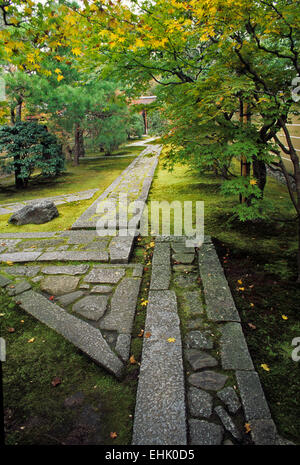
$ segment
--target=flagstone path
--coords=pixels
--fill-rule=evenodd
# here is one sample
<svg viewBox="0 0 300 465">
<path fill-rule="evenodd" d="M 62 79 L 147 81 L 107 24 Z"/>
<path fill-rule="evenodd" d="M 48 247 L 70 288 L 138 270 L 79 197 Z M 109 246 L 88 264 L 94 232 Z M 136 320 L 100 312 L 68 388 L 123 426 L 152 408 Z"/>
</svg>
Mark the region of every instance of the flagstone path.
<svg viewBox="0 0 300 465">
<path fill-rule="evenodd" d="M 159 237 L 155 239 L 151 278 L 133 428 L 132 444 L 169 445 L 270 444 L 288 444 L 283 438 L 279 437 L 244 338 L 239 316 L 210 236 L 205 238 L 200 249 L 185 247 L 185 237 Z M 148 146 L 73 225 L 72 230 L 47 233 L 0 233 L 0 285 L 21 308 L 63 336 L 89 357 L 118 378 L 122 378 L 130 355 L 131 336 L 143 271 L 143 264 L 129 263 L 134 237 L 99 237 L 94 228 L 101 214 L 97 212 L 97 205 L 106 199 L 115 200 L 119 194 L 128 193 L 131 200 L 146 200 L 160 152 L 161 146 Z M 184 313 L 187 322 L 183 328 L 180 317 Z M 244 430 L 247 422 L 250 434 Z M 136 216 L 136 226 L 141 214 Z"/>
</svg>

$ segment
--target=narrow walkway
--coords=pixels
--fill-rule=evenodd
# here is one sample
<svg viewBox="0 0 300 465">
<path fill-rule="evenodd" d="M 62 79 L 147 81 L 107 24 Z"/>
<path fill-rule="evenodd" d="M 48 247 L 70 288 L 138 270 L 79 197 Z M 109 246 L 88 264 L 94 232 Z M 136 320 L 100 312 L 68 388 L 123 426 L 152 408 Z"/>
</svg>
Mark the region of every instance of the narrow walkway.
<svg viewBox="0 0 300 465">
<path fill-rule="evenodd" d="M 197 250 L 185 246 L 185 237 L 157 237 L 152 262 L 152 270 L 144 340 L 134 420 L 133 444 L 164 445 L 232 445 L 255 444 L 260 445 L 291 444 L 278 435 L 257 373 L 254 368 L 243 333 L 238 313 L 220 263 L 210 237 L 205 237 L 203 245 Z M 179 314 L 184 315 L 185 325 L 180 327 Z"/>
<path fill-rule="evenodd" d="M 278 436 L 257 374 L 254 368 L 243 333 L 238 312 L 210 237 L 206 237 L 200 249 L 185 247 L 185 237 L 166 237 L 156 237 L 146 319 L 133 429 L 132 444 L 169 445 L 278 444 L 289 443 Z M 134 237 L 99 237 L 95 228 L 102 213 L 97 212 L 97 207 L 104 199 L 117 200 L 119 194 L 128 194 L 130 200 L 146 200 L 161 149 L 159 145 L 149 145 L 73 225 L 72 230 L 47 233 L 0 233 L 0 284 L 21 308 L 62 335 L 98 364 L 118 378 L 122 377 L 130 355 L 131 336 L 143 271 L 142 264 L 129 264 Z"/>
</svg>

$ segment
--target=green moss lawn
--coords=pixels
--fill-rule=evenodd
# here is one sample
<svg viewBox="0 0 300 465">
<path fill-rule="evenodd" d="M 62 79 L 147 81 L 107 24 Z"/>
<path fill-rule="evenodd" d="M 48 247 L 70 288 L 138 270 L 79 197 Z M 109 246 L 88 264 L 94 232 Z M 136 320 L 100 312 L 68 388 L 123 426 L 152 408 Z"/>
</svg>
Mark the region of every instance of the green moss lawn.
<svg viewBox="0 0 300 465">
<path fill-rule="evenodd" d="M 300 286 L 295 283 L 296 275 L 296 227 L 294 222 L 281 222 L 276 219 L 292 220 L 295 216 L 285 187 L 269 177 L 264 196 L 273 202 L 273 209 L 269 213 L 269 219 L 259 223 L 241 223 L 237 221 L 230 221 L 232 207 L 237 202 L 235 197 L 226 197 L 220 193 L 221 180 L 210 174 L 199 174 L 189 171 L 187 167 L 177 165 L 172 173 L 164 169 L 161 162 L 152 185 L 149 200 L 167 200 L 194 201 L 201 200 L 205 202 L 205 233 L 212 236 L 242 319 L 243 328 L 256 369 L 260 376 L 274 419 L 281 434 L 296 443 L 300 443 L 299 395 L 300 387 L 300 363 L 294 362 L 291 357 L 293 338 L 300 337 L 300 320 L 299 316 Z M 260 366 L 265 363 L 270 370 L 266 371 Z"/>
</svg>

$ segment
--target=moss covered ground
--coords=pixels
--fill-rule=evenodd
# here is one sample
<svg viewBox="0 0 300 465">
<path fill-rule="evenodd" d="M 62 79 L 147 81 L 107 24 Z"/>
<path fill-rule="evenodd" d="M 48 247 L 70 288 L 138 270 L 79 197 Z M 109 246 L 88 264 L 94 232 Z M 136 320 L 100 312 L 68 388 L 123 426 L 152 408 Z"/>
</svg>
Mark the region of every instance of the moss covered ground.
<svg viewBox="0 0 300 465">
<path fill-rule="evenodd" d="M 231 219 L 232 214 L 231 210 L 238 200 L 234 196 L 226 197 L 220 192 L 222 180 L 209 173 L 194 173 L 185 166 L 177 165 L 172 173 L 164 169 L 161 162 L 153 182 L 149 200 L 184 201 L 205 201 L 205 233 L 212 236 L 242 320 L 243 328 L 255 367 L 259 374 L 275 421 L 280 434 L 295 442 L 300 443 L 299 397 L 300 385 L 300 362 L 293 361 L 291 355 L 294 348 L 292 344 L 293 339 L 300 336 L 300 321 L 299 314 L 300 286 L 295 283 L 297 274 L 295 253 L 297 248 L 296 224 L 292 220 L 295 216 L 285 186 L 278 184 L 273 178 L 268 178 L 265 195 L 274 205 L 269 212 L 268 219 L 258 223 L 242 223 Z M 265 370 L 261 365 L 267 365 L 269 371 Z"/>
</svg>

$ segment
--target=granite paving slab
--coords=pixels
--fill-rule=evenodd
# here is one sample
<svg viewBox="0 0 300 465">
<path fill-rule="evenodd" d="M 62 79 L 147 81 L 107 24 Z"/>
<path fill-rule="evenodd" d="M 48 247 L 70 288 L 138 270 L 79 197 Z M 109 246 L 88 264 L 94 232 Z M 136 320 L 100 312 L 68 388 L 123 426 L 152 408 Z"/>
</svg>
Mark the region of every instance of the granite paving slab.
<svg viewBox="0 0 300 465">
<path fill-rule="evenodd" d="M 16 297 L 21 308 L 60 334 L 76 346 L 80 350 L 117 377 L 122 377 L 124 366 L 120 360 L 112 351 L 98 329 L 68 313 L 61 307 L 51 302 L 43 296 L 31 290 Z"/>
<path fill-rule="evenodd" d="M 231 323 L 231 322 L 223 325 L 221 329 L 221 337 L 220 341 L 222 365 L 223 369 L 244 370 L 254 370 L 254 367 L 240 323 Z"/>
<path fill-rule="evenodd" d="M 150 337 L 144 339 L 136 403 L 133 432 L 133 445 L 145 444 L 156 445 L 185 445 L 187 442 L 184 377 L 183 372 L 181 338 L 175 293 L 171 291 L 150 291 L 149 300 L 145 327 L 145 331 L 151 333 Z M 169 337 L 173 341 L 168 343 Z"/>
<path fill-rule="evenodd" d="M 204 289 L 206 305 L 206 311 L 209 319 L 216 321 L 240 321 L 240 319 L 224 273 L 213 245 L 204 243 L 198 251 L 198 256 L 199 270 Z"/>
<path fill-rule="evenodd" d="M 125 277 L 117 287 L 110 301 L 110 308 L 105 316 L 100 320 L 99 327 L 102 329 L 113 331 L 117 331 L 119 333 L 131 334 L 137 304 L 137 300 L 141 282 L 141 278 L 133 278 Z"/>
<path fill-rule="evenodd" d="M 99 295 L 95 296 L 88 296 L 84 297 L 75 303 L 72 308 L 73 311 L 90 320 L 94 321 L 98 321 L 104 314 L 106 310 L 108 301 L 108 297 L 104 295 Z"/>
<path fill-rule="evenodd" d="M 118 283 L 121 279 L 121 278 L 125 276 L 125 269 L 123 268 L 102 268 L 94 266 L 93 268 L 88 275 L 85 276 L 84 281 L 90 283 L 101 283 L 114 284 Z"/>
<path fill-rule="evenodd" d="M 189 419 L 190 445 L 221 445 L 224 433 L 223 428 L 219 425 L 214 424 L 204 420 Z"/>
<path fill-rule="evenodd" d="M 71 276 L 59 276 L 59 278 L 56 276 L 45 276 L 41 282 L 40 287 L 42 291 L 46 292 L 51 295 L 58 296 L 66 294 L 75 291 L 77 286 L 79 282 L 79 278 Z"/>
</svg>

